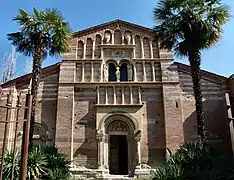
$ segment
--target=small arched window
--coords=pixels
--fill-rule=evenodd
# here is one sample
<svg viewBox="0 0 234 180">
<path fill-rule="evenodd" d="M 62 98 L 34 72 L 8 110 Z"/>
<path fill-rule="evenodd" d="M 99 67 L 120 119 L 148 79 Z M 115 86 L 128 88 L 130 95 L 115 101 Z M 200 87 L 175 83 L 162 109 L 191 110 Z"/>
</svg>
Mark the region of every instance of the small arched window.
<svg viewBox="0 0 234 180">
<path fill-rule="evenodd" d="M 109 63 L 109 77 L 108 81 L 117 81 L 116 74 L 116 69 L 115 64 L 111 63 Z"/>
<path fill-rule="evenodd" d="M 123 63 L 122 65 L 121 63 L 120 72 L 120 81 L 128 81 L 128 67 L 127 63 Z"/>
</svg>

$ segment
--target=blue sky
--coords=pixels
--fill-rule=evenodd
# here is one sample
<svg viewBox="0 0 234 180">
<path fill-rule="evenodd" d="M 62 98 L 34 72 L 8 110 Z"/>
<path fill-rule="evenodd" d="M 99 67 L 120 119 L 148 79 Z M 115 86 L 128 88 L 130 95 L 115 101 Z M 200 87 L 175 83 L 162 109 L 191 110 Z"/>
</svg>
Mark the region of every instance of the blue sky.
<svg viewBox="0 0 234 180">
<path fill-rule="evenodd" d="M 16 23 L 12 21 L 12 18 L 17 15 L 19 7 L 31 13 L 33 6 L 39 9 L 52 8 L 58 8 L 64 17 L 70 24 L 73 31 L 77 31 L 96 25 L 116 19 L 120 19 L 141 25 L 148 27 L 153 27 L 154 22 L 153 21 L 152 9 L 156 6 L 158 0 L 116 0 L 114 1 L 106 0 L 44 0 L 4 0 L 1 2 L 0 21 L 1 26 L 0 31 L 0 59 L 6 53 L 10 51 L 11 47 L 10 43 L 7 39 L 5 34 L 17 31 L 18 27 Z M 228 24 L 224 26 L 224 33 L 220 42 L 212 48 L 202 53 L 202 68 L 224 76 L 230 76 L 234 71 L 234 21 L 233 17 Z M 17 62 L 18 75 L 23 72 L 25 61 L 30 57 L 25 57 L 21 55 Z M 47 66 L 61 60 L 59 59 L 48 58 L 43 62 L 43 66 Z M 234 0 L 223 0 L 224 3 L 228 4 L 231 8 L 232 13 L 234 16 Z M 176 59 L 176 60 L 188 64 L 187 59 Z"/>
</svg>

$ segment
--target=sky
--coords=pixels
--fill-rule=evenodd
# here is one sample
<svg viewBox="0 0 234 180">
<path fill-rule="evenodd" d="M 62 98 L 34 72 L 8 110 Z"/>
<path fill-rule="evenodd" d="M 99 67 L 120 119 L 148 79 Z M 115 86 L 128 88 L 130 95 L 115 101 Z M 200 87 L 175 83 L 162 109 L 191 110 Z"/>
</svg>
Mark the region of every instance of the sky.
<svg viewBox="0 0 234 180">
<path fill-rule="evenodd" d="M 61 11 L 62 14 L 66 21 L 69 22 L 70 26 L 73 31 L 78 31 L 116 19 L 121 19 L 133 23 L 148 27 L 150 28 L 154 26 L 154 23 L 152 10 L 157 4 L 157 0 L 116 0 L 114 1 L 106 0 L 37 0 L 1 0 L 0 23 L 1 24 L 0 31 L 0 58 L 11 51 L 11 44 L 7 39 L 7 33 L 15 32 L 19 30 L 16 22 L 12 21 L 12 18 L 18 14 L 18 9 L 20 8 L 25 10 L 30 13 L 32 12 L 32 8 L 34 7 L 40 10 L 47 8 L 56 8 Z M 229 76 L 234 73 L 234 17 L 233 16 L 228 24 L 224 25 L 224 32 L 221 40 L 212 48 L 203 52 L 202 53 L 202 69 L 225 76 Z M 31 58 L 20 55 L 16 62 L 17 66 L 17 75 L 20 75 L 24 72 L 26 61 Z M 53 64 L 62 60 L 57 58 L 46 58 L 43 63 L 43 67 Z M 231 9 L 231 14 L 234 15 L 234 9 L 234 0 L 224 0 L 221 2 L 228 4 Z M 175 60 L 183 63 L 188 64 L 187 58 L 179 59 L 175 57 Z"/>
</svg>

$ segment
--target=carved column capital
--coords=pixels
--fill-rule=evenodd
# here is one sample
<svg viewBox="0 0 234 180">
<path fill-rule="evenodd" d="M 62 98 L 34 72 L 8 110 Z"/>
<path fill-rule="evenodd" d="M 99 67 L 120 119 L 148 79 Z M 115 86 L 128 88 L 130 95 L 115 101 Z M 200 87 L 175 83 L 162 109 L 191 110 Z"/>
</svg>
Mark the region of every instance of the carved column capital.
<svg viewBox="0 0 234 180">
<path fill-rule="evenodd" d="M 139 142 L 141 138 L 141 131 L 139 130 L 135 133 L 134 137 L 137 142 Z"/>
<path fill-rule="evenodd" d="M 104 134 L 103 134 L 102 130 L 97 130 L 96 138 L 98 142 L 101 142 L 103 139 Z"/>
</svg>

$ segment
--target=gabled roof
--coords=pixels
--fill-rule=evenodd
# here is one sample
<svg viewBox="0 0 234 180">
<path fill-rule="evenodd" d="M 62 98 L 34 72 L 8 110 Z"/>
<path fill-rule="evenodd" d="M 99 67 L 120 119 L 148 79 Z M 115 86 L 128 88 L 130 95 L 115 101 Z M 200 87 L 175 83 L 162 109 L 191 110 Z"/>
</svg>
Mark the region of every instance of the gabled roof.
<svg viewBox="0 0 234 180">
<path fill-rule="evenodd" d="M 104 29 L 109 26 L 114 25 L 121 25 L 119 26 L 123 25 L 132 27 L 136 29 L 138 29 L 144 31 L 148 33 L 153 33 L 152 29 L 150 28 L 149 28 L 139 25 L 125 21 L 118 19 L 111 21 L 95 26 L 89 28 L 76 32 L 73 33 L 73 36 L 80 36 L 85 35 L 89 33 L 95 32 L 100 29 Z"/>
<path fill-rule="evenodd" d="M 32 77 L 32 73 L 31 73 L 24 75 L 11 80 L 1 85 L 0 86 L 0 87 L 5 88 L 12 86 L 17 86 L 15 87 L 22 85 L 22 84 L 30 82 L 30 80 Z M 59 70 L 61 63 L 61 62 L 57 63 L 46 67 L 44 68 L 42 68 L 42 77 L 47 75 L 48 74 L 58 71 L 59 71 Z"/>
<path fill-rule="evenodd" d="M 224 76 L 219 75 L 208 71 L 202 70 L 199 72 L 201 73 L 201 77 L 209 80 L 213 82 L 215 82 L 219 84 L 221 84 L 225 82 L 227 79 L 228 81 L 228 78 Z M 191 74 L 191 71 L 190 66 L 182 63 L 176 62 L 174 62 L 175 66 L 176 64 L 178 68 L 178 71 L 187 72 L 185 73 Z"/>
</svg>

